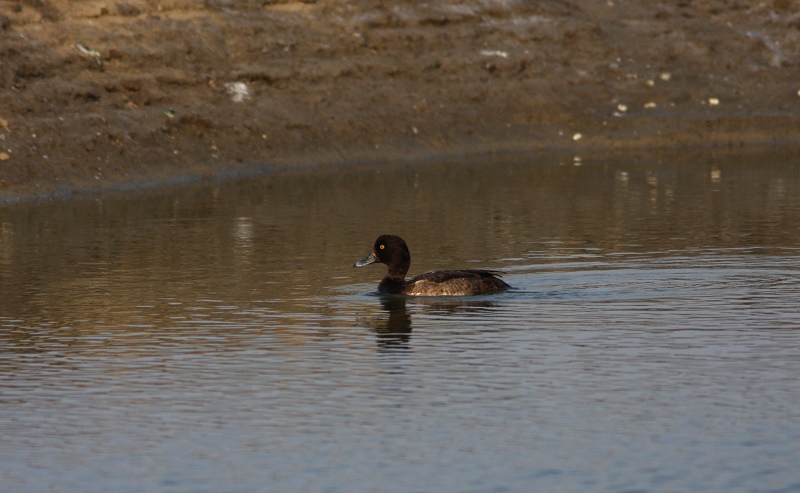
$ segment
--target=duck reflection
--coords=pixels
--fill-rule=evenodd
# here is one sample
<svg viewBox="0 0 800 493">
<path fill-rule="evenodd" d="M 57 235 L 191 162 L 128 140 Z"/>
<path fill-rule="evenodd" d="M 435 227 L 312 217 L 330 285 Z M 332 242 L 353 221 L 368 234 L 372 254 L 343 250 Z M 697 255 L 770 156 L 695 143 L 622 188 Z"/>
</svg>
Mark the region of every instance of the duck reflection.
<svg viewBox="0 0 800 493">
<path fill-rule="evenodd" d="M 376 317 L 370 324 L 372 329 L 377 334 L 377 341 L 380 348 L 385 350 L 404 349 L 409 349 L 409 344 L 411 336 L 411 318 L 407 310 L 405 296 L 387 295 L 381 297 L 381 304 L 383 309 L 386 313 L 385 316 Z"/>
<path fill-rule="evenodd" d="M 408 297 L 395 295 L 380 295 L 382 312 L 367 321 L 367 324 L 376 335 L 379 348 L 386 351 L 410 349 L 410 344 L 412 328 L 412 318 L 407 306 Z M 448 319 L 454 316 L 462 316 L 477 312 L 491 311 L 496 304 L 491 301 L 424 299 L 416 298 L 411 301 L 422 313 L 434 316 L 444 316 Z"/>
</svg>

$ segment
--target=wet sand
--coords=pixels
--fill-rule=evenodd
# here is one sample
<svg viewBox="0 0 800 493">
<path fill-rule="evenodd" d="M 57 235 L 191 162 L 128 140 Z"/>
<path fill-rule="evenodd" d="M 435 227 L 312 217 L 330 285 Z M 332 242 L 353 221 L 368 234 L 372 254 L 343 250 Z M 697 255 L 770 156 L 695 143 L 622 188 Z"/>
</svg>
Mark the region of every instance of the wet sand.
<svg viewBox="0 0 800 493">
<path fill-rule="evenodd" d="M 232 0 L 131 0 L 124 2 L 88 0 L 0 1 L 0 201 L 102 190 L 118 190 L 182 181 L 262 172 L 287 166 L 335 164 L 366 160 L 379 161 L 507 150 L 562 150 L 579 153 L 625 151 L 643 148 L 793 146 L 800 144 L 800 2 L 775 0 L 758 3 L 703 0 L 681 2 L 591 1 L 440 0 L 407 6 L 378 1 L 252 2 Z"/>
</svg>

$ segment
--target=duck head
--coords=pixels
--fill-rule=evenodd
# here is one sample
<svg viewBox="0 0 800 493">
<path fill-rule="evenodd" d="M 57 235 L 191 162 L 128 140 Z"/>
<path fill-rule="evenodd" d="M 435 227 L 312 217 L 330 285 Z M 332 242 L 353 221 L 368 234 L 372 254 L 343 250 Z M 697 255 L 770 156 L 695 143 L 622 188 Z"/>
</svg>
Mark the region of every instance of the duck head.
<svg viewBox="0 0 800 493">
<path fill-rule="evenodd" d="M 409 269 L 411 259 L 409 250 L 404 240 L 398 236 L 392 235 L 381 235 L 376 239 L 371 253 L 364 258 L 355 263 L 353 267 L 361 267 L 375 263 L 383 263 L 389 267 L 389 277 L 398 277 L 403 278 Z"/>
</svg>

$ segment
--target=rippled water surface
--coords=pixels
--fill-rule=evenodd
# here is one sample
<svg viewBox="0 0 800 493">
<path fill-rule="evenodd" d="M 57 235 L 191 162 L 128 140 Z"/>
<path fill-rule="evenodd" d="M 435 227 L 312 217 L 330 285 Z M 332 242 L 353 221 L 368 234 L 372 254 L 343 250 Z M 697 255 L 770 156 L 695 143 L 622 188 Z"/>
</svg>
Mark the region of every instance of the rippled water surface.
<svg viewBox="0 0 800 493">
<path fill-rule="evenodd" d="M 408 165 L 388 164 L 293 172 L 230 183 L 121 196 L 91 197 L 0 208 L 0 491 L 239 492 L 468 492 L 799 491 L 800 482 L 800 157 L 793 155 L 674 155 L 572 161 L 550 156 L 510 156 Z M 389 232 L 406 237 L 413 255 L 411 275 L 438 268 L 478 267 L 504 270 L 512 292 L 473 298 L 384 298 L 373 293 L 385 267 L 351 268 L 368 252 L 377 234 Z"/>
</svg>

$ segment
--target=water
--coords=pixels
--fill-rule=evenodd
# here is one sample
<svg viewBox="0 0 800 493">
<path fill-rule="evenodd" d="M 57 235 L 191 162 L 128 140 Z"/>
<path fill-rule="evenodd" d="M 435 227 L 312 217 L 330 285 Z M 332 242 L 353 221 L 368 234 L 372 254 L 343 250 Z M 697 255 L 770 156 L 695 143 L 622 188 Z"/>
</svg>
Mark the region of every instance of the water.
<svg viewBox="0 0 800 493">
<path fill-rule="evenodd" d="M 797 155 L 666 155 L 573 161 L 555 156 L 501 156 L 463 161 L 321 169 L 157 192 L 5 207 L 0 212 L 0 491 L 239 492 L 368 492 L 799 491 L 800 483 L 800 160 Z M 373 294 L 385 267 L 352 268 L 382 232 L 404 236 L 412 249 L 411 275 L 438 268 L 500 268 L 515 289 L 499 295 L 449 299 L 384 298 Z"/>
</svg>

